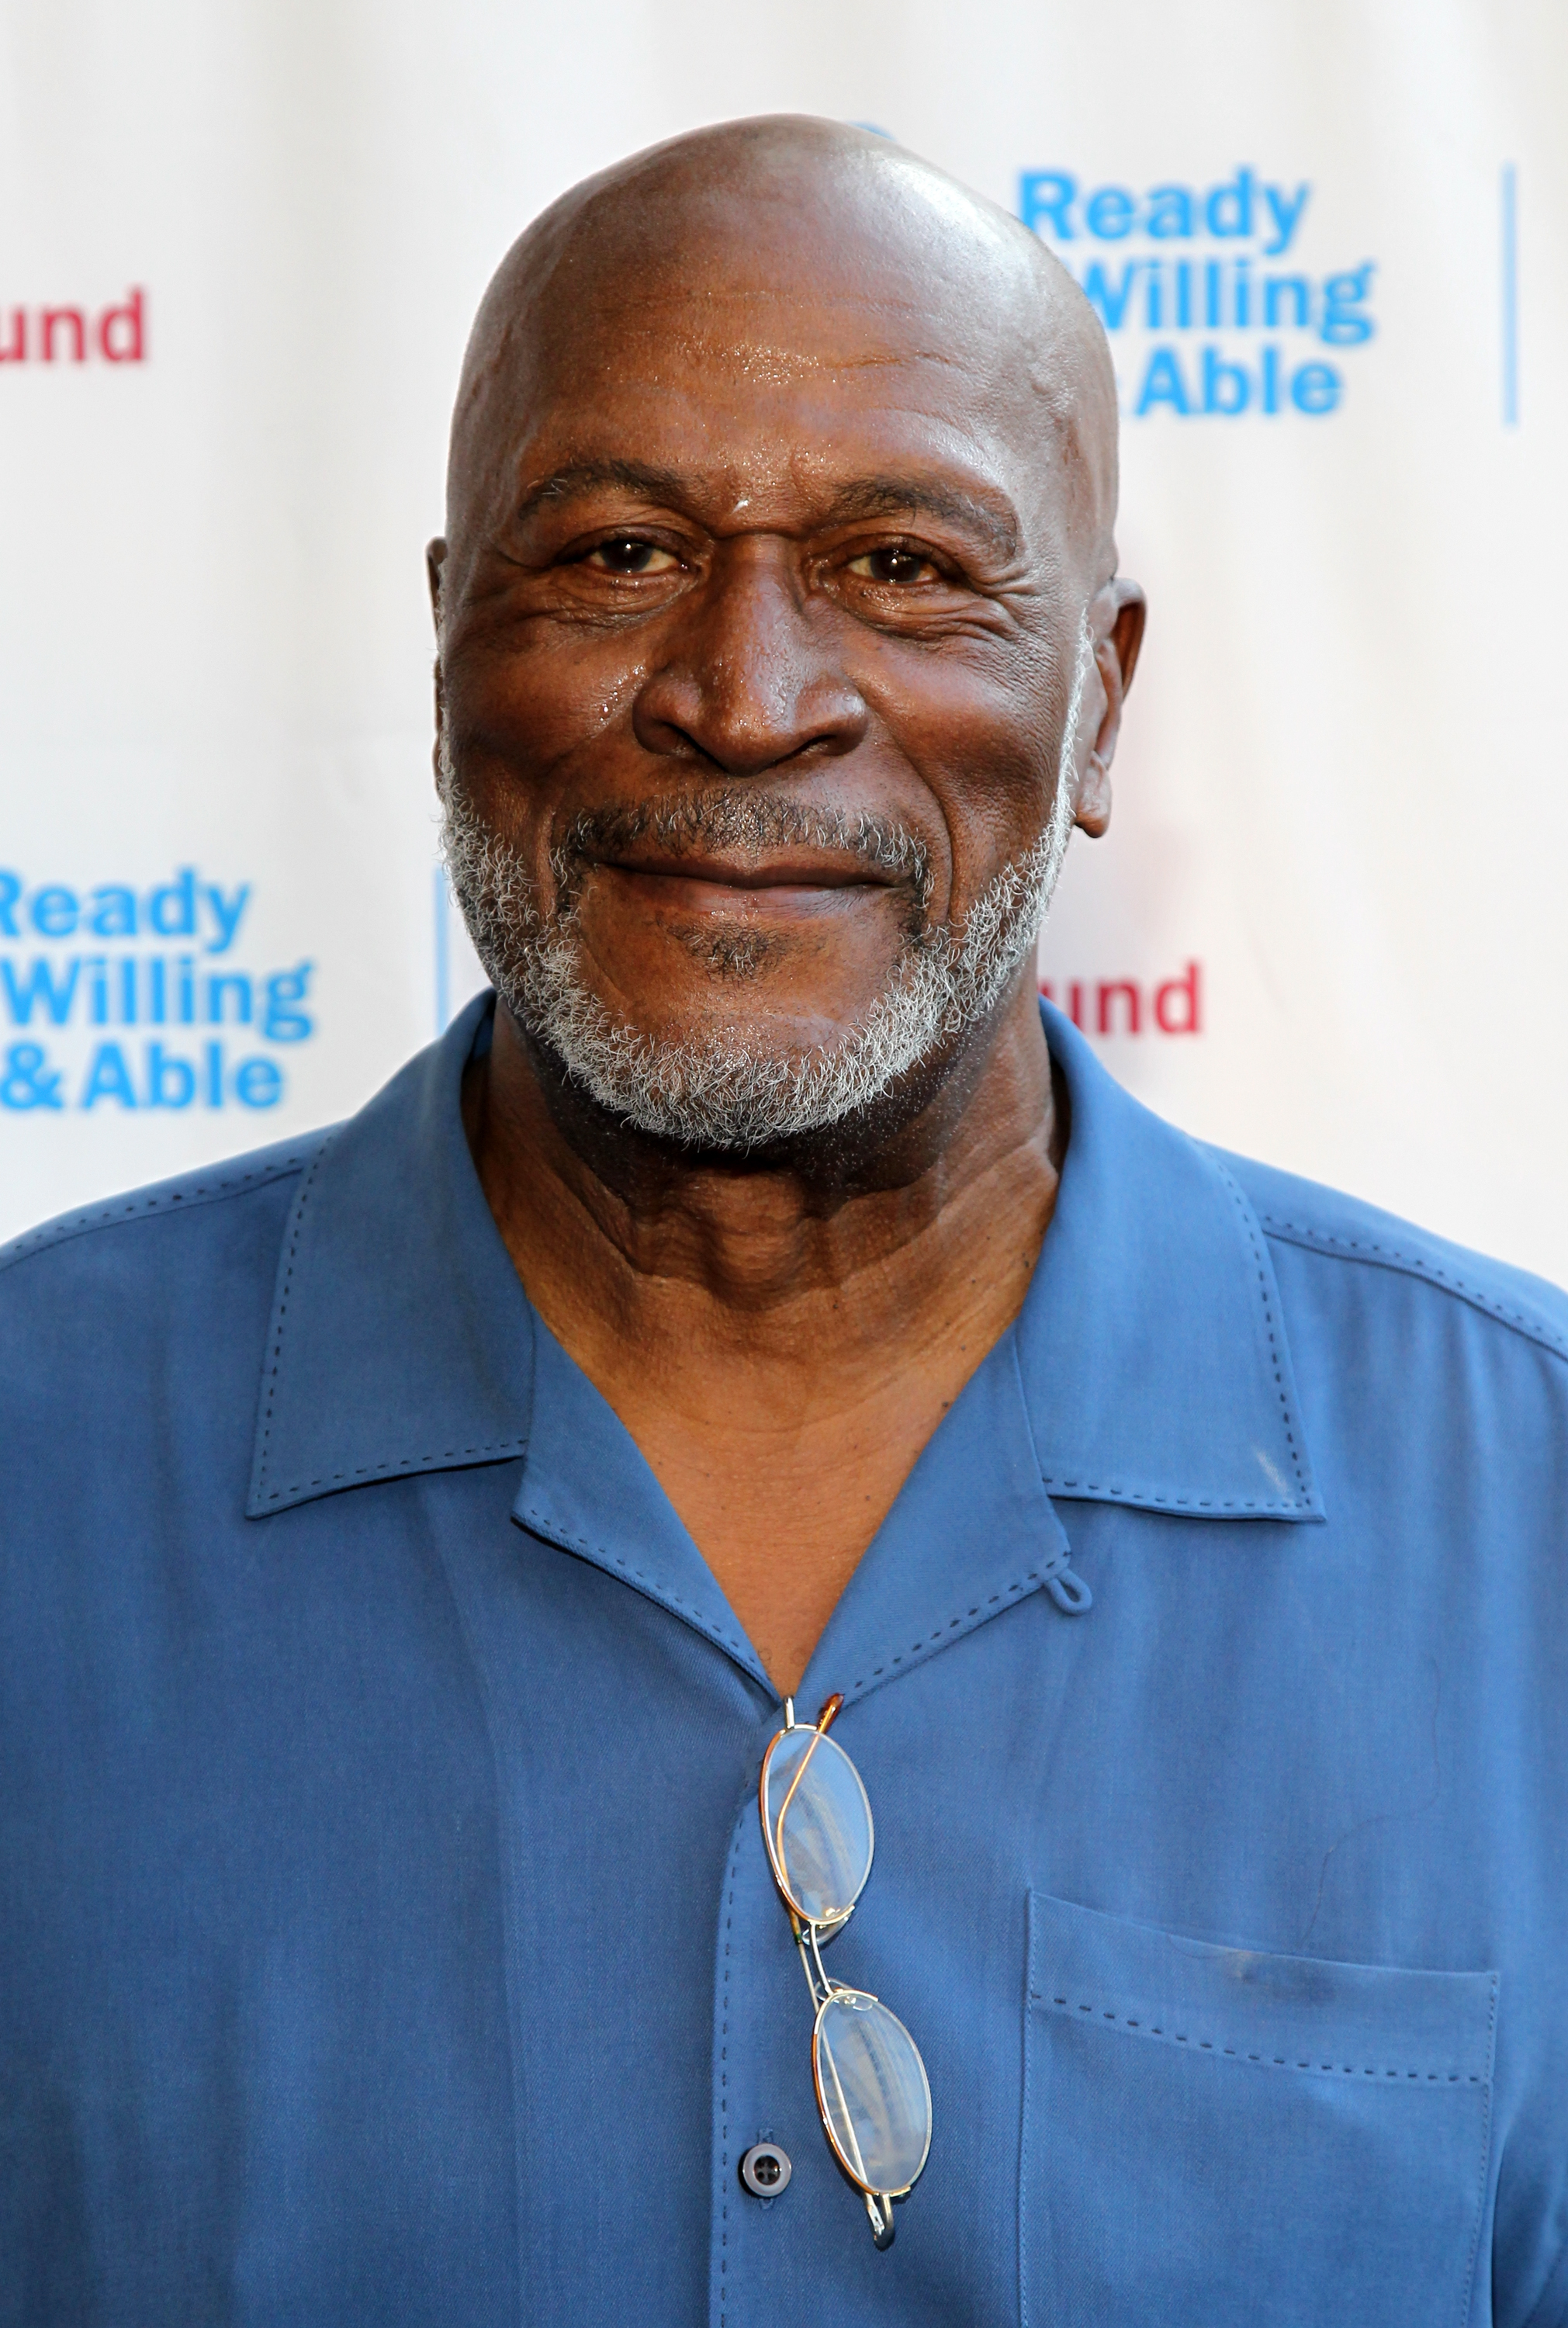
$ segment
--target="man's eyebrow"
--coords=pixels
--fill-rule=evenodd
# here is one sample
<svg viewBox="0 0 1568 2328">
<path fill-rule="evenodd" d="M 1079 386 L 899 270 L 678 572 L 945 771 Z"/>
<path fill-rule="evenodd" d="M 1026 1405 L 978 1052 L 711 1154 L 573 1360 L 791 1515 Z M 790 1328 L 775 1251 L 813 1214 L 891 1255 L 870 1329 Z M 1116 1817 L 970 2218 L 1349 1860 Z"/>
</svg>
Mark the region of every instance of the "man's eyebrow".
<svg viewBox="0 0 1568 2328">
<path fill-rule="evenodd" d="M 903 514 L 933 516 L 982 536 L 991 549 L 1006 559 L 1016 557 L 1019 547 L 1019 531 L 1016 517 L 1004 500 L 984 499 L 934 479 L 884 476 L 859 480 L 836 493 L 824 512 L 823 521 L 830 524 L 852 523 L 858 520 Z"/>
<path fill-rule="evenodd" d="M 690 487 L 677 472 L 641 463 L 615 458 L 595 458 L 570 462 L 529 488 L 518 504 L 516 517 L 524 521 L 542 507 L 607 485 L 615 486 L 639 497 L 670 505 L 685 503 Z"/>
<path fill-rule="evenodd" d="M 933 478 L 882 475 L 859 479 L 834 491 L 818 514 L 818 523 L 832 527 L 877 517 L 925 514 L 980 535 L 995 553 L 1009 560 L 1018 555 L 1020 536 L 1017 520 L 1003 498 L 985 499 Z M 516 516 L 523 522 L 540 509 L 605 486 L 616 487 L 641 499 L 676 508 L 690 506 L 691 481 L 674 470 L 634 461 L 606 457 L 571 461 L 530 487 L 518 503 Z"/>
</svg>

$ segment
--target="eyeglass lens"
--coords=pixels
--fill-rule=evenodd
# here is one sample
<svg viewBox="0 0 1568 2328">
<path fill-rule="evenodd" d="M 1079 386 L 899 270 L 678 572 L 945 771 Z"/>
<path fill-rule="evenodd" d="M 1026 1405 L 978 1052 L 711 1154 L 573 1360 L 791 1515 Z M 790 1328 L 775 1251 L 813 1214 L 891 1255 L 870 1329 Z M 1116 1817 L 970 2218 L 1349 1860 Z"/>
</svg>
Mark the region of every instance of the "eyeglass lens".
<svg viewBox="0 0 1568 2328">
<path fill-rule="evenodd" d="M 924 2166 L 930 2139 L 932 2105 L 921 2055 L 902 2023 L 881 2003 L 852 1992 L 832 1996 L 819 2014 L 814 2041 L 817 2083 L 824 2118 L 842 2159 L 861 2183 L 878 2192 L 904 2192 L 915 2181 Z"/>
<path fill-rule="evenodd" d="M 869 1874 L 873 1852 L 872 1821 L 865 1790 L 853 1763 L 831 1738 L 804 1726 L 784 1732 L 770 1753 L 765 1787 L 771 1847 L 788 1897 L 803 1919 L 817 1925 L 840 1921 L 855 1903 Z"/>
</svg>

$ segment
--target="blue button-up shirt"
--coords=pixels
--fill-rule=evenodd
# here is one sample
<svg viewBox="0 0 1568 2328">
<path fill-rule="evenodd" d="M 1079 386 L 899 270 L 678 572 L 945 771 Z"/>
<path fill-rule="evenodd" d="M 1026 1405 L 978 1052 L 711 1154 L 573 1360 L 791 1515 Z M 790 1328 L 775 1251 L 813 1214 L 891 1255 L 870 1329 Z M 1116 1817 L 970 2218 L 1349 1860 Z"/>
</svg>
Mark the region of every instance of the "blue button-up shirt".
<svg viewBox="0 0 1568 2328">
<path fill-rule="evenodd" d="M 170 2323 L 1377 2323 L 1568 2322 L 1568 1306 L 1549 1289 L 1321 1190 L 1200 1147 L 1133 1103 L 1054 1013 L 1047 1028 L 1071 1093 L 1071 1139 L 1057 1206 L 1023 1310 L 941 1422 L 835 1610 L 799 1694 L 805 1715 L 832 1691 L 877 1819 L 875 1868 L 828 1969 L 882 1997 L 916 2036 L 934 2097 L 931 2159 L 883 2255 L 822 2139 L 809 2068 L 810 2002 L 761 1843 L 755 1785 L 779 1700 L 710 1572 L 624 1427 L 532 1312 L 482 1197 L 458 1118 L 461 1070 L 489 1025 L 481 1003 L 345 1127 L 60 1222 L 11 1247 L 0 1287 L 0 2322 Z M 738 2158 L 765 2136 L 793 2161 L 788 2190 L 763 2203 L 741 2186 Z"/>
</svg>

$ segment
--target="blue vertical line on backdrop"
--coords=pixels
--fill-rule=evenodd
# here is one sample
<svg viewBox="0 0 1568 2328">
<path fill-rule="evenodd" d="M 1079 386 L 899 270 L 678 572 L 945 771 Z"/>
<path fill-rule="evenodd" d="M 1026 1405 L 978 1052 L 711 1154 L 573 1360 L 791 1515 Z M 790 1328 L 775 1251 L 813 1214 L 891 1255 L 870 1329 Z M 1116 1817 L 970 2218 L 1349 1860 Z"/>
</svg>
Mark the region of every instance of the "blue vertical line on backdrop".
<svg viewBox="0 0 1568 2328">
<path fill-rule="evenodd" d="M 1516 166 L 1508 163 L 1501 170 L 1501 316 L 1502 336 L 1502 424 L 1510 427 L 1517 426 L 1519 405 L 1518 355 L 1517 217 Z"/>
<path fill-rule="evenodd" d="M 438 864 L 434 868 L 434 956 L 436 1032 L 438 1037 L 450 1023 L 449 918 L 450 903 L 446 872 L 444 865 Z"/>
</svg>

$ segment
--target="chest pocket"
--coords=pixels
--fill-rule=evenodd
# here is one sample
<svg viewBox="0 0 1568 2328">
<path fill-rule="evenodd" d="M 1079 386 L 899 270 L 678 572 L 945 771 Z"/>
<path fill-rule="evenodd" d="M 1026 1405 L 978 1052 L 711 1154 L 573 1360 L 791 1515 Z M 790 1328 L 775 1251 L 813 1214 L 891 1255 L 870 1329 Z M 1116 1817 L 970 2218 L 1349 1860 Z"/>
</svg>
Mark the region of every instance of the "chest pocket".
<svg viewBox="0 0 1568 2328">
<path fill-rule="evenodd" d="M 1340 2328 L 1352 2320 L 1387 2328 L 1460 2328 L 1468 2317 L 1486 2177 L 1498 1976 L 1338 1964 L 1207 1945 L 1031 1892 L 1021 2192 L 1022 2314 L 1026 2328 L 1072 2322 L 1075 2328 Z"/>
</svg>

